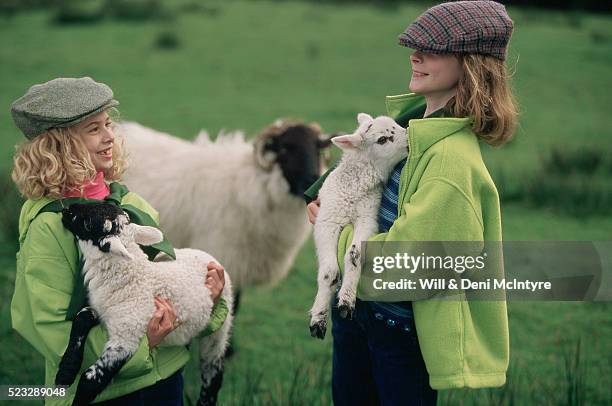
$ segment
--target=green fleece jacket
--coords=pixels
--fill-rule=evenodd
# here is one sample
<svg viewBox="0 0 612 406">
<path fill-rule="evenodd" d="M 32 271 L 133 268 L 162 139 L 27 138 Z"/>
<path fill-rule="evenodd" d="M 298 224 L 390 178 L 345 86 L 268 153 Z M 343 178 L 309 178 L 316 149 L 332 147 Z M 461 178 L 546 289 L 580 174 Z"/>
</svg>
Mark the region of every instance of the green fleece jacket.
<svg viewBox="0 0 612 406">
<path fill-rule="evenodd" d="M 23 205 L 19 221 L 19 235 L 20 249 L 17 255 L 17 270 L 14 293 L 11 304 L 12 325 L 45 359 L 45 386 L 53 386 L 59 362 L 67 346 L 72 322 L 65 320 L 72 295 L 76 273 L 80 272 L 78 247 L 72 233 L 62 226 L 61 213 L 45 212 L 39 214 L 40 210 L 52 200 L 47 198 L 37 200 L 28 200 Z M 157 381 L 168 377 L 186 364 L 189 359 L 189 351 L 183 346 L 149 348 L 146 336 L 141 339 L 139 349 L 119 372 L 112 382 L 95 400 L 101 401 L 119 397 L 151 385 Z M 82 371 L 95 362 L 101 353 L 107 338 L 106 330 L 99 324 L 89 333 L 85 347 Z M 159 215 L 147 202 L 135 193 L 130 192 L 123 197 L 121 203 L 133 205 L 147 213 L 159 224 Z M 214 310 L 207 330 L 213 331 L 224 322 L 227 308 Z M 70 405 L 77 383 L 71 386 L 68 397 L 61 399 L 47 399 L 46 405 Z"/>
<path fill-rule="evenodd" d="M 407 164 L 401 172 L 398 203 L 398 216 L 388 232 L 372 236 L 368 241 L 502 241 L 500 208 L 497 190 L 482 159 L 478 139 L 471 129 L 472 120 L 468 118 L 427 118 L 410 120 L 408 126 L 408 138 L 409 152 Z M 443 300 L 429 299 L 414 301 L 413 308 L 417 332 L 421 349 L 430 377 L 430 384 L 433 389 L 494 387 L 504 385 L 509 359 L 509 338 L 506 301 L 467 301 L 464 296 L 458 300 Z M 388 116 L 397 117 L 425 103 L 423 96 L 412 94 L 387 97 Z M 352 241 L 352 226 L 346 226 L 341 234 L 338 246 L 338 259 L 341 267 L 346 252 Z"/>
</svg>

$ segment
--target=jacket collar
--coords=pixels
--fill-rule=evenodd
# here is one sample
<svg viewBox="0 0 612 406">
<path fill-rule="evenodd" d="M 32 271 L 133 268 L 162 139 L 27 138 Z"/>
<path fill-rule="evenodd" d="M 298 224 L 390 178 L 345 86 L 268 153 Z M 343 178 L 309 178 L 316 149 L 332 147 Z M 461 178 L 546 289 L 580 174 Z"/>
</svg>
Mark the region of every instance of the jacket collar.
<svg viewBox="0 0 612 406">
<path fill-rule="evenodd" d="M 68 206 L 71 203 L 80 201 L 79 198 L 58 199 L 54 199 L 47 197 L 43 197 L 35 200 L 27 200 L 22 207 L 19 223 L 19 238 L 20 244 L 24 240 L 31 222 L 36 218 L 41 211 L 53 202 L 57 202 L 61 204 L 64 200 Z M 117 182 L 112 182 L 109 187 L 111 193 L 104 199 L 114 201 L 117 205 L 121 204 L 123 196 L 127 194 L 130 191 L 125 186 Z"/>
<path fill-rule="evenodd" d="M 412 156 L 417 155 L 422 153 L 434 144 L 448 136 L 461 130 L 471 124 L 473 120 L 471 117 L 459 118 L 432 118 L 422 119 L 426 102 L 424 97 L 415 93 L 406 94 L 391 96 L 387 96 L 386 100 L 387 112 L 389 116 L 396 118 L 401 117 L 408 118 L 410 153 Z"/>
</svg>

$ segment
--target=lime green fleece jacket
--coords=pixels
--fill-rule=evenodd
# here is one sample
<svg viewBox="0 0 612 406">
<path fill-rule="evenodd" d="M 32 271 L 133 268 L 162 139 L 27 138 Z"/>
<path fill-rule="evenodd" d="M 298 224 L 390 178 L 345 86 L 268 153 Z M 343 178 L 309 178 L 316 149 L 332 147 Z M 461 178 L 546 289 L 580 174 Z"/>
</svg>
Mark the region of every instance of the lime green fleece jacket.
<svg viewBox="0 0 612 406">
<path fill-rule="evenodd" d="M 73 236 L 61 223 L 61 213 L 45 212 L 39 214 L 40 210 L 52 200 L 47 198 L 28 200 L 23 205 L 19 221 L 20 249 L 17 255 L 17 270 L 14 293 L 11 304 L 12 325 L 45 359 L 45 386 L 53 386 L 59 362 L 68 344 L 71 322 L 66 320 L 66 315 L 77 278 L 76 273 L 80 272 L 78 247 Z M 184 346 L 174 346 L 149 348 L 147 339 L 143 336 L 139 348 L 109 385 L 95 400 L 101 401 L 119 397 L 151 385 L 157 381 L 168 377 L 186 364 L 189 359 L 189 352 Z M 89 333 L 85 347 L 82 370 L 94 363 L 101 353 L 107 338 L 106 330 L 99 324 Z M 129 192 L 122 199 L 121 204 L 129 204 L 147 213 L 159 224 L 159 215 L 147 202 L 135 193 Z M 227 312 L 226 308 L 213 310 L 207 330 L 209 334 L 223 324 Z M 77 383 L 71 386 L 66 399 L 46 399 L 46 405 L 70 405 Z"/>
<path fill-rule="evenodd" d="M 398 216 L 388 232 L 372 236 L 368 241 L 502 241 L 500 208 L 497 190 L 483 161 L 477 136 L 471 131 L 471 118 L 427 118 L 410 120 L 408 127 L 409 153 L 407 163 L 401 173 L 398 204 Z M 506 301 L 469 301 L 463 296 L 456 300 L 425 299 L 412 302 L 419 342 L 430 378 L 430 384 L 433 389 L 494 387 L 504 385 L 509 359 L 509 338 Z M 425 103 L 424 97 L 414 94 L 387 97 L 388 116 L 395 117 Z M 341 234 L 338 246 L 338 260 L 342 268 L 344 256 L 352 241 L 352 227 L 346 226 Z"/>
</svg>

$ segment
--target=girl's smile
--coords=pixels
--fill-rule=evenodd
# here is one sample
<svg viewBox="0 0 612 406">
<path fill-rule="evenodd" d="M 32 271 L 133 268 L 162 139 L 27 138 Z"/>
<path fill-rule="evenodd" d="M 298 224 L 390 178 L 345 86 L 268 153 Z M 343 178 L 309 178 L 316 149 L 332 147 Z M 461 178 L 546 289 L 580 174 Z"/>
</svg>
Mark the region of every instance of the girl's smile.
<svg viewBox="0 0 612 406">
<path fill-rule="evenodd" d="M 427 107 L 425 116 L 441 108 L 454 96 L 462 71 L 458 58 L 453 54 L 436 54 L 419 51 L 417 50 L 411 54 L 410 59 L 412 69 L 412 73 L 409 87 L 412 92 L 420 94 L 424 96 L 427 102 Z"/>
<path fill-rule="evenodd" d="M 110 160 L 112 161 L 112 144 L 110 147 L 97 153 L 99 155 L 103 158 L 101 159 Z"/>
<path fill-rule="evenodd" d="M 413 73 L 412 76 L 414 77 L 418 77 L 416 78 L 421 77 L 428 76 L 428 74 L 421 72 L 417 71 L 413 69 Z"/>
</svg>

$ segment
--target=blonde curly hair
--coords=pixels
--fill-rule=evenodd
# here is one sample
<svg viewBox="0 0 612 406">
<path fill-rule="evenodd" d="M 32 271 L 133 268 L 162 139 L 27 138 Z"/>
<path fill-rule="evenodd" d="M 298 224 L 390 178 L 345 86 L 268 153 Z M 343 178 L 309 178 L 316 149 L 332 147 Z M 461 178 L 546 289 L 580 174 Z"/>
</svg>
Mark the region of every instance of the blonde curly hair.
<svg viewBox="0 0 612 406">
<path fill-rule="evenodd" d="M 83 194 L 83 189 L 87 182 L 93 180 L 97 173 L 90 156 L 80 136 L 71 126 L 67 128 L 55 128 L 48 130 L 28 142 L 16 146 L 16 152 L 13 158 L 14 166 L 12 173 L 12 178 L 22 195 L 28 199 L 38 199 L 42 197 L 59 198 L 63 197 L 66 192 L 76 190 Z M 115 138 L 112 151 L 113 157 L 113 166 L 104 172 L 105 181 L 115 181 L 120 179 L 127 166 L 127 158 L 124 151 L 123 137 L 115 131 Z M 113 123 L 113 130 L 117 129 Z"/>
</svg>

